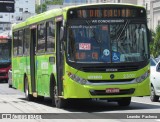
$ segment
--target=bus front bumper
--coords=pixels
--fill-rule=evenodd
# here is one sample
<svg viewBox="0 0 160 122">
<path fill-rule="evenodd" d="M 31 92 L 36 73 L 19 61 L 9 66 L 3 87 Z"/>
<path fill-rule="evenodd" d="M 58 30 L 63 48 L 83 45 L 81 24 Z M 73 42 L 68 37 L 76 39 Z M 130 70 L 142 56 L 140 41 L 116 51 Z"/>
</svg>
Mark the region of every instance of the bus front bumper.
<svg viewBox="0 0 160 122">
<path fill-rule="evenodd" d="M 129 84 L 118 84 L 110 85 L 112 84 L 100 85 L 82 85 L 70 79 L 69 80 L 71 81 L 64 81 L 64 90 L 63 95 L 65 99 L 70 98 L 117 98 L 124 97 L 141 96 L 149 96 L 150 94 L 150 82 L 149 78 L 146 78 L 143 82 L 139 83 Z M 107 93 L 106 90 L 108 89 L 119 89 L 119 92 L 117 93 Z"/>
</svg>

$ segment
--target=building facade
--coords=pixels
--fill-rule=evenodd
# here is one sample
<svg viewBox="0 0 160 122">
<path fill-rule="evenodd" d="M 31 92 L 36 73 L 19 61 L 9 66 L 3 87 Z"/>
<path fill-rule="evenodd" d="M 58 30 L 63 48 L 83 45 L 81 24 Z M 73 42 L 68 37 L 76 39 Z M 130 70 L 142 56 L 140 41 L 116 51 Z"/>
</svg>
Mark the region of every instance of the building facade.
<svg viewBox="0 0 160 122">
<path fill-rule="evenodd" d="M 150 3 L 150 18 L 151 24 L 150 25 L 152 30 L 155 30 L 158 24 L 159 26 L 160 24 L 160 0 L 151 0 Z"/>
<path fill-rule="evenodd" d="M 35 14 L 35 0 L 15 0 L 15 12 L 13 13 L 0 13 L 0 33 L 4 31 L 9 30 L 12 23 L 17 23 L 23 21 L 30 16 L 36 15 Z"/>
</svg>

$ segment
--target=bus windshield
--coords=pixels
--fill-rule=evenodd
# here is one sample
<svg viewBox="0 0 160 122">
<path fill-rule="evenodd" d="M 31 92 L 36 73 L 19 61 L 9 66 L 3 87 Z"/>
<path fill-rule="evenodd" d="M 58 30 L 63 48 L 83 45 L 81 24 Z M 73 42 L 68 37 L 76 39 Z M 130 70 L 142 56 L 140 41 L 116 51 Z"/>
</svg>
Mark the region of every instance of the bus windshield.
<svg viewBox="0 0 160 122">
<path fill-rule="evenodd" d="M 79 62 L 83 62 L 81 63 L 87 62 L 96 63 L 103 62 L 110 63 L 114 62 L 118 63 L 133 62 L 139 62 L 148 59 L 148 53 L 147 32 L 147 28 L 145 24 L 141 23 L 132 23 L 128 21 L 124 23 L 119 24 L 115 23 L 109 24 L 104 23 L 100 24 L 89 24 L 88 22 L 84 23 L 85 22 L 80 22 L 77 24 L 69 24 L 68 29 L 68 57 L 70 61 Z"/>
<path fill-rule="evenodd" d="M 4 40 L 0 39 L 0 63 L 7 63 L 11 62 L 10 58 L 11 60 L 11 41 L 7 39 L 2 39 Z"/>
</svg>

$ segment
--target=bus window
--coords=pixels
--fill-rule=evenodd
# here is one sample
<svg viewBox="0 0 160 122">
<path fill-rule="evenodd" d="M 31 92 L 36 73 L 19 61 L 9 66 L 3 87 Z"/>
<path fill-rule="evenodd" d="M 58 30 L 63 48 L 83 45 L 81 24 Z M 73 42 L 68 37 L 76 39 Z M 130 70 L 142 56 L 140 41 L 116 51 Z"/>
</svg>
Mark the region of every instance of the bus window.
<svg viewBox="0 0 160 122">
<path fill-rule="evenodd" d="M 19 54 L 17 55 L 22 55 L 23 53 L 23 31 L 21 31 L 23 30 L 19 31 L 19 35 L 18 46 L 18 50 Z"/>
<path fill-rule="evenodd" d="M 45 24 L 44 23 L 39 25 L 38 26 L 38 43 L 37 52 L 40 53 L 44 53 L 45 51 L 45 34 L 46 36 L 45 29 Z"/>
<path fill-rule="evenodd" d="M 54 21 L 49 21 L 51 22 L 47 22 L 47 52 L 51 52 L 55 51 L 55 26 L 53 22 Z"/>
<path fill-rule="evenodd" d="M 13 35 L 13 40 L 14 38 L 13 42 L 14 40 L 13 45 L 13 55 L 16 56 L 17 56 L 18 52 L 18 32 L 14 32 Z"/>
<path fill-rule="evenodd" d="M 29 55 L 29 40 L 30 40 L 29 36 L 30 36 L 29 32 L 29 28 L 26 28 L 24 31 L 24 55 Z"/>
</svg>

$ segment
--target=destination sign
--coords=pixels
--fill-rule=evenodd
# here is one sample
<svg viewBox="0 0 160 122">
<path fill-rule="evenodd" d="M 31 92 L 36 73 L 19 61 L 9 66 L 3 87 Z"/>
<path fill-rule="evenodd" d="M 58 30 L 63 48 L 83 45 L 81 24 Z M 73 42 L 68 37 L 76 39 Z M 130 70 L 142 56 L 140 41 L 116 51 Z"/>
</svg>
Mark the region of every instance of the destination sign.
<svg viewBox="0 0 160 122">
<path fill-rule="evenodd" d="M 68 18 L 70 19 L 83 18 L 127 18 L 132 17 L 130 18 L 137 17 L 146 17 L 146 14 L 145 9 L 141 8 L 88 8 L 88 9 L 86 8 L 82 9 L 84 8 L 80 8 L 76 9 L 73 9 L 69 10 L 68 14 Z"/>
</svg>

